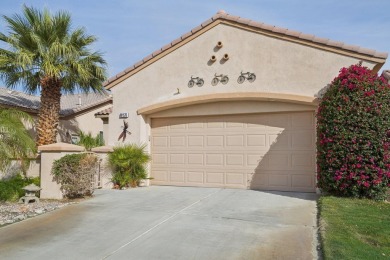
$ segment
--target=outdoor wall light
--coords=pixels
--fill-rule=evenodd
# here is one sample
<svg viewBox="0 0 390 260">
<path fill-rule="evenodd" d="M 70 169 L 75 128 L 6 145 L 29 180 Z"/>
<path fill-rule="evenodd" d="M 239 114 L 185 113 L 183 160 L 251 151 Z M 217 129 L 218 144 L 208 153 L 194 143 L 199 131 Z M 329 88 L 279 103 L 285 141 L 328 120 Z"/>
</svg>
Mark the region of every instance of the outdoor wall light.
<svg viewBox="0 0 390 260">
<path fill-rule="evenodd" d="M 227 75 L 222 75 L 224 74 L 217 75 L 215 72 L 215 75 L 211 82 L 212 85 L 215 86 L 220 82 L 224 85 L 228 83 L 229 79 Z"/>
<path fill-rule="evenodd" d="M 221 48 L 223 47 L 223 43 L 220 41 L 218 41 L 216 47 Z"/>
<path fill-rule="evenodd" d="M 191 75 L 191 78 L 188 83 L 188 87 L 191 88 L 196 84 L 198 87 L 202 87 L 204 83 L 204 80 L 202 78 L 198 77 L 192 77 Z"/>
<path fill-rule="evenodd" d="M 255 81 L 256 77 L 257 76 L 253 73 L 248 72 L 244 73 L 241 70 L 241 74 L 238 78 L 237 82 L 240 84 L 241 84 L 246 80 L 247 80 L 251 83 Z"/>
<path fill-rule="evenodd" d="M 212 55 L 210 59 L 211 62 L 215 62 L 216 60 L 216 56 L 214 55 Z"/>
</svg>

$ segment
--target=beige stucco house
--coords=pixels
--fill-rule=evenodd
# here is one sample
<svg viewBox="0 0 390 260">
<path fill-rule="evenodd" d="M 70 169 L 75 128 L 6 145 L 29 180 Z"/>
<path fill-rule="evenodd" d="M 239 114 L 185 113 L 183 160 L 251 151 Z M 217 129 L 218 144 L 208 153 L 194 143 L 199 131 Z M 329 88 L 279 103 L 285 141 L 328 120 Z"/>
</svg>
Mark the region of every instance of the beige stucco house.
<svg viewBox="0 0 390 260">
<path fill-rule="evenodd" d="M 80 130 L 86 132 L 86 133 L 91 132 L 94 137 L 99 134 L 103 134 L 103 121 L 96 118 L 95 114 L 103 110 L 112 106 L 112 98 L 110 94 L 106 93 L 87 93 L 89 94 L 81 93 L 80 94 L 64 95 L 61 98 L 61 105 L 59 131 L 57 141 L 69 143 L 76 139 Z M 12 90 L 5 88 L 0 88 L 0 107 L 10 107 L 22 110 L 30 114 L 36 120 L 40 104 L 40 97 L 35 95 L 30 95 L 23 92 Z M 31 132 L 35 137 L 35 131 L 34 126 L 29 126 Z"/>
<path fill-rule="evenodd" d="M 123 120 L 128 121 L 131 134 L 125 142 L 145 143 L 152 156 L 150 171 L 151 185 L 171 185 L 314 192 L 316 180 L 315 156 L 316 152 L 315 113 L 317 106 L 317 98 L 342 68 L 360 62 L 378 72 L 386 60 L 388 54 L 262 23 L 231 15 L 221 11 L 210 19 L 108 80 L 104 85 L 113 94 L 113 109 L 97 115 L 109 120 L 109 131 L 108 144 L 113 146 L 119 143 L 117 139 L 122 130 Z"/>
<path fill-rule="evenodd" d="M 97 93 L 83 94 L 63 95 L 61 99 L 60 124 L 59 125 L 57 140 L 59 142 L 71 143 L 78 140 L 79 131 L 90 132 L 93 136 L 102 135 L 105 139 L 108 130 L 105 126 L 103 121 L 95 117 L 95 114 L 112 106 L 112 98 L 110 94 L 106 93 L 101 94 Z M 35 95 L 29 95 L 25 93 L 5 88 L 0 88 L 0 107 L 7 107 L 19 109 L 28 113 L 36 120 L 40 104 L 40 97 Z M 40 170 L 40 158 L 39 156 L 31 161 L 27 174 L 29 176 L 39 176 Z M 6 171 L 7 175 L 12 175 L 16 172 L 20 172 L 20 164 L 16 162 Z M 34 125 L 26 125 L 34 138 L 36 136 Z M 0 173 L 0 179 L 5 176 L 5 173 Z"/>
</svg>

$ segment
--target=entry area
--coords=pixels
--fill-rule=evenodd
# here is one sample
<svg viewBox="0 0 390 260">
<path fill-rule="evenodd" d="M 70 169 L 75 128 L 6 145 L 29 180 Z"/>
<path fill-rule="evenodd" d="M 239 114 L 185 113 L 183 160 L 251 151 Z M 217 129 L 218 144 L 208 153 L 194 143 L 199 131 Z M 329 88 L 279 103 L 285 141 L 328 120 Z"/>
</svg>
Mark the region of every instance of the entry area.
<svg viewBox="0 0 390 260">
<path fill-rule="evenodd" d="M 193 186 L 266 190 L 311 192 L 315 192 L 315 134 L 314 111 L 297 112 L 269 113 L 190 117 L 151 118 L 151 142 L 152 162 L 151 169 L 152 185 Z"/>
</svg>

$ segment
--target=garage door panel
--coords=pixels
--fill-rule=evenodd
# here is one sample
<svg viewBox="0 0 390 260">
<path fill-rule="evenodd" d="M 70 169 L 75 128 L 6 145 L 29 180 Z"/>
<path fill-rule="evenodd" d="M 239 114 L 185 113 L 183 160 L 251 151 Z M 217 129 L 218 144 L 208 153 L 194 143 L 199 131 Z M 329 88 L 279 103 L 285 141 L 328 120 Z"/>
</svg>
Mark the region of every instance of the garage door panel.
<svg viewBox="0 0 390 260">
<path fill-rule="evenodd" d="M 206 183 L 211 184 L 223 185 L 226 182 L 224 181 L 225 173 L 223 172 L 206 172 Z"/>
<path fill-rule="evenodd" d="M 268 160 L 267 170 L 268 169 L 276 169 L 274 170 L 284 169 L 288 170 L 290 167 L 290 161 L 289 159 L 290 155 L 289 153 L 285 153 L 269 152 L 269 154 L 267 154 Z"/>
<path fill-rule="evenodd" d="M 169 178 L 171 182 L 182 183 L 186 182 L 185 181 L 185 172 L 183 171 L 171 171 L 170 174 L 170 178 Z"/>
<path fill-rule="evenodd" d="M 224 127 L 224 123 L 222 122 L 207 122 L 207 128 L 219 129 L 223 129 Z"/>
<path fill-rule="evenodd" d="M 247 154 L 247 165 L 250 166 L 257 166 L 261 164 L 268 166 L 268 161 L 264 159 L 264 154 Z"/>
<path fill-rule="evenodd" d="M 224 136 L 222 135 L 211 135 L 206 137 L 206 141 L 207 147 L 219 147 L 223 148 L 224 144 Z"/>
<path fill-rule="evenodd" d="M 226 185 L 231 185 L 235 186 L 238 185 L 246 186 L 246 174 L 238 173 L 233 173 L 227 172 L 226 175 Z"/>
<path fill-rule="evenodd" d="M 187 177 L 186 179 L 188 183 L 203 184 L 204 182 L 204 173 L 201 171 L 188 171 L 186 177 Z"/>
<path fill-rule="evenodd" d="M 281 172 L 274 172 L 273 174 L 269 174 L 269 181 L 268 185 L 271 186 L 275 187 L 279 187 L 283 188 L 291 186 L 290 183 L 290 175 L 285 173 L 285 171 L 283 175 Z"/>
<path fill-rule="evenodd" d="M 243 147 L 244 145 L 244 135 L 227 135 L 226 138 L 226 146 L 229 147 L 237 147 L 235 146 Z"/>
<path fill-rule="evenodd" d="M 203 147 L 204 145 L 204 136 L 194 135 L 189 135 L 188 138 L 188 146 L 191 147 Z"/>
<path fill-rule="evenodd" d="M 164 118 L 152 119 L 152 131 L 151 135 L 152 155 L 151 172 L 152 184 L 163 185 L 246 188 L 270 190 L 301 191 L 315 191 L 315 141 L 314 114 L 310 112 L 295 112 L 293 113 L 279 113 L 208 117 L 172 118 Z"/>
<path fill-rule="evenodd" d="M 242 128 L 244 127 L 244 123 L 240 122 L 226 122 L 226 128 Z M 242 121 L 241 119 L 240 121 Z"/>
<path fill-rule="evenodd" d="M 283 129 L 290 127 L 290 121 L 291 119 L 290 114 L 269 114 L 268 116 L 268 120 L 267 125 L 270 127 L 284 128 Z"/>
<path fill-rule="evenodd" d="M 312 174 L 293 174 L 292 176 L 291 174 L 292 183 L 292 187 L 297 188 L 303 187 L 304 188 L 309 188 L 313 186 L 314 184 L 314 176 L 313 178 Z"/>
<path fill-rule="evenodd" d="M 206 154 L 206 166 L 223 166 L 224 164 L 224 155 L 219 153 L 218 154 L 214 154 L 208 153 L 210 154 Z"/>
<path fill-rule="evenodd" d="M 228 166 L 244 166 L 245 164 L 245 156 L 241 154 L 226 154 L 226 159 L 225 159 L 227 167 Z"/>
<path fill-rule="evenodd" d="M 152 173 L 154 183 L 155 182 L 168 182 L 169 180 L 168 175 L 168 171 L 158 170 L 154 170 Z"/>
<path fill-rule="evenodd" d="M 291 115 L 291 117 L 292 127 L 296 129 L 307 129 L 312 130 L 314 123 L 314 119 L 311 113 L 295 113 Z"/>
<path fill-rule="evenodd" d="M 163 147 L 167 148 L 168 146 L 168 137 L 166 136 L 154 136 L 152 139 L 152 146 L 155 147 Z"/>
<path fill-rule="evenodd" d="M 315 165 L 315 158 L 313 154 L 309 152 L 305 152 L 307 153 L 299 153 L 301 154 L 295 153 L 291 155 L 292 167 L 294 169 L 313 169 L 313 168 Z"/>
<path fill-rule="evenodd" d="M 188 164 L 191 165 L 197 165 L 199 166 L 204 164 L 204 155 L 202 154 L 189 153 L 187 156 L 188 160 Z"/>
<path fill-rule="evenodd" d="M 271 149 L 276 150 L 285 150 L 290 148 L 289 135 L 286 133 L 282 133 L 278 134 L 270 134 L 268 135 L 269 145 Z"/>
<path fill-rule="evenodd" d="M 168 154 L 164 153 L 156 153 L 152 155 L 152 158 L 153 164 L 160 165 L 164 165 L 168 164 Z"/>
<path fill-rule="evenodd" d="M 263 149 L 267 146 L 266 142 L 266 139 L 267 135 L 265 134 L 249 134 L 246 136 L 247 140 L 247 146 L 254 147 L 263 148 Z"/>
<path fill-rule="evenodd" d="M 188 129 L 203 129 L 204 127 L 204 123 L 202 122 L 191 122 L 193 123 L 188 123 Z"/>
<path fill-rule="evenodd" d="M 176 148 L 179 147 L 185 147 L 186 145 L 186 139 L 188 139 L 184 136 L 174 136 L 170 137 L 170 147 Z"/>
</svg>

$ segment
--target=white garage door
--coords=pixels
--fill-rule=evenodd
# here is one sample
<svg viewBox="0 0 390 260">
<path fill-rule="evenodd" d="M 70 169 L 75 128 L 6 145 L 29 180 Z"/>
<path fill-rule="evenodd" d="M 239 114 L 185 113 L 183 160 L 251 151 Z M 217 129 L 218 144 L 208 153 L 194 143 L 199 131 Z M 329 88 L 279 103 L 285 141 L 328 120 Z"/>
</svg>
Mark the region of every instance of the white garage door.
<svg viewBox="0 0 390 260">
<path fill-rule="evenodd" d="M 277 113 L 238 115 L 230 115 L 203 117 L 173 118 L 158 118 L 152 119 L 152 133 L 151 137 L 152 155 L 151 175 L 153 185 L 197 186 L 290 191 L 298 191 L 311 192 L 315 191 L 315 141 L 314 118 L 313 112 L 295 112 L 293 113 Z"/>
</svg>

